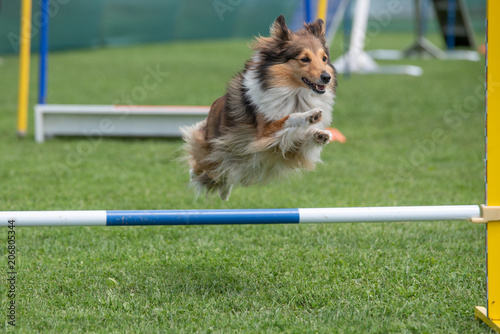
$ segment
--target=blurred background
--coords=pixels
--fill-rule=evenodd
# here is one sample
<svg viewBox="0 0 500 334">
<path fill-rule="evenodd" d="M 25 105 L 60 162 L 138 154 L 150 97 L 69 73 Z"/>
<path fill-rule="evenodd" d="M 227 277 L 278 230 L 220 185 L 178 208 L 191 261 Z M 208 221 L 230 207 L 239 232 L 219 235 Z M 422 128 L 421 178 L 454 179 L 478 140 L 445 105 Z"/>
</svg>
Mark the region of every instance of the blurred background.
<svg viewBox="0 0 500 334">
<path fill-rule="evenodd" d="M 88 0 L 84 1 L 72 0 L 52 0 L 50 4 L 49 14 L 50 20 L 50 50 L 122 45 L 141 43 L 180 40 L 243 38 L 267 34 L 271 22 L 280 14 L 284 14 L 293 30 L 298 29 L 305 20 L 303 0 L 213 0 L 209 1 L 191 0 Z M 412 32 L 415 28 L 415 9 L 413 0 L 388 1 L 384 0 L 372 0 L 370 6 L 370 20 L 380 21 L 380 14 L 392 6 L 398 9 L 390 12 L 391 17 L 381 25 L 381 30 L 387 32 Z M 0 54 L 14 53 L 18 51 L 20 16 L 20 0 L 0 0 Z M 484 32 L 484 23 L 486 7 L 486 0 L 464 0 L 474 29 L 478 33 Z M 425 30 L 431 34 L 439 29 L 435 11 L 430 1 L 426 0 L 421 5 L 426 19 Z M 34 0 L 33 5 L 33 32 L 32 47 L 38 47 L 38 29 L 41 25 L 39 0 Z M 329 6 L 332 10 L 336 1 L 330 1 Z M 349 5 L 347 10 L 352 12 L 354 5 Z M 345 29 L 346 25 L 342 25 L 338 31 Z"/>
</svg>

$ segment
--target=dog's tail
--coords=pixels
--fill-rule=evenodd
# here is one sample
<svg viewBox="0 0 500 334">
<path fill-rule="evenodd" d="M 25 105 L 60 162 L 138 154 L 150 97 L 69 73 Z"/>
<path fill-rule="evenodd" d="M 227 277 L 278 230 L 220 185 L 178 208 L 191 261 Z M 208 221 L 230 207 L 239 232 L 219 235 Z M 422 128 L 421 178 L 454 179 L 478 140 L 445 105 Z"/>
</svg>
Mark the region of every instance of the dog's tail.
<svg viewBox="0 0 500 334">
<path fill-rule="evenodd" d="M 187 162 L 190 168 L 190 181 L 189 186 L 195 190 L 198 197 L 203 194 L 207 195 L 209 193 L 216 191 L 218 191 L 222 200 L 228 200 L 232 186 L 223 181 L 213 176 L 214 172 L 209 169 L 211 164 L 208 160 L 210 153 L 210 143 L 205 139 L 206 127 L 206 119 L 192 126 L 181 128 L 182 135 L 185 142 L 184 148 L 186 152 L 186 154 L 183 159 Z"/>
<path fill-rule="evenodd" d="M 205 138 L 205 134 L 206 120 L 205 120 L 190 126 L 181 128 L 182 137 L 185 143 L 184 146 L 185 154 L 182 160 L 186 161 L 190 168 L 189 172 L 190 176 L 190 181 L 189 186 L 193 188 L 197 192 L 197 197 L 202 194 L 207 192 L 210 188 L 210 182 L 201 179 L 200 175 L 203 170 L 201 163 L 207 156 L 209 152 Z"/>
</svg>

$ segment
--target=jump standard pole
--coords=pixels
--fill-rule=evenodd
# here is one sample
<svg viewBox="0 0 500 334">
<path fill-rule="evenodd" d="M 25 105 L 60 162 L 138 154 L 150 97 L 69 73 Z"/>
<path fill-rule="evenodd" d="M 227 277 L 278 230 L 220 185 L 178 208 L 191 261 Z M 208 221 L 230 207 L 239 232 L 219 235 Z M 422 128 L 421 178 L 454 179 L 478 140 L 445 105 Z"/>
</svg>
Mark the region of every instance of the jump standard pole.
<svg viewBox="0 0 500 334">
<path fill-rule="evenodd" d="M 486 145 L 486 157 L 485 194 L 487 207 L 498 209 L 491 211 L 491 216 L 483 219 L 486 224 L 486 307 L 476 306 L 475 311 L 475 318 L 480 319 L 493 329 L 500 333 L 500 214 L 498 208 L 500 204 L 500 19 L 500 0 L 488 0 L 487 5 L 486 38 L 486 47 L 487 51 L 486 58 L 486 133 L 485 137 Z"/>
</svg>

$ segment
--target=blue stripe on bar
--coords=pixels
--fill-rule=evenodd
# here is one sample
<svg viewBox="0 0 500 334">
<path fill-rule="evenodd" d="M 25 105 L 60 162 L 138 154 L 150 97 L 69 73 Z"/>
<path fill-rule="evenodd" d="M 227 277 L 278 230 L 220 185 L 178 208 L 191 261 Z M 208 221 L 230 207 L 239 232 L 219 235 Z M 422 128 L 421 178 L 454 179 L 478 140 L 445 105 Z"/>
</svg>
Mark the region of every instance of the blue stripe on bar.
<svg viewBox="0 0 500 334">
<path fill-rule="evenodd" d="M 237 224 L 298 224 L 300 219 L 299 213 L 298 209 L 236 209 L 232 210 L 148 210 L 132 211 L 128 210 L 124 211 L 107 211 L 107 217 L 106 226 L 113 226 L 150 225 L 214 225 Z"/>
</svg>

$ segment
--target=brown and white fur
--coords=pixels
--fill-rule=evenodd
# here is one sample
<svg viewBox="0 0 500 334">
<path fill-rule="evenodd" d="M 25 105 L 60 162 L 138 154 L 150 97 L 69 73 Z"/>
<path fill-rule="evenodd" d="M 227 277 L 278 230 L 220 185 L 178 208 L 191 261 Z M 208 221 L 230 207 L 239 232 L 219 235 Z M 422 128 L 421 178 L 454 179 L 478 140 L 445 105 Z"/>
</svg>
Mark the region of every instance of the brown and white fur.
<svg viewBox="0 0 500 334">
<path fill-rule="evenodd" d="M 207 119 L 183 130 L 183 134 L 189 159 L 191 183 L 201 192 L 218 191 L 221 199 L 228 200 L 233 185 L 246 186 L 257 183 L 264 183 L 302 169 L 312 170 L 319 161 L 322 147 L 330 141 L 331 133 L 324 129 L 331 124 L 331 111 L 334 101 L 336 85 L 336 72 L 330 61 L 325 39 L 324 22 L 320 19 L 295 32 L 288 30 L 284 17 L 280 15 L 271 27 L 270 37 L 258 37 L 255 43 L 253 55 L 242 70 L 229 82 L 226 94 L 215 101 L 212 105 Z"/>
</svg>

